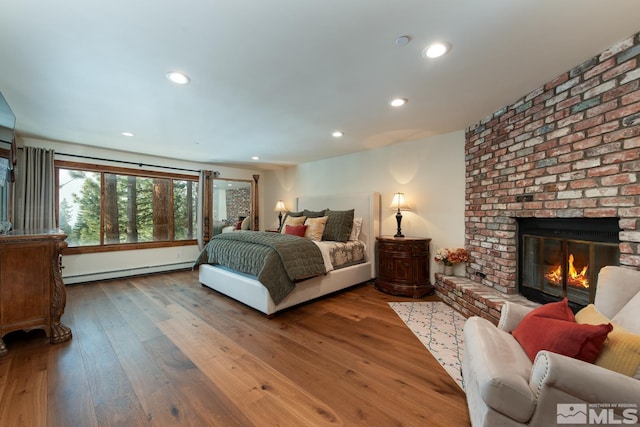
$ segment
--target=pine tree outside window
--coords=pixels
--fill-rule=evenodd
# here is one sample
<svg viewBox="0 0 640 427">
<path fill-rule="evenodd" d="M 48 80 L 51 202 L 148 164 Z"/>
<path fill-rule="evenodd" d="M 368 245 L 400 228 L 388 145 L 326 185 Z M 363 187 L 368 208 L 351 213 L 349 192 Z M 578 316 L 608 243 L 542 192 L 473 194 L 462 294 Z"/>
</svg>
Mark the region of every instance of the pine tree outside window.
<svg viewBox="0 0 640 427">
<path fill-rule="evenodd" d="M 58 162 L 58 182 L 59 227 L 68 235 L 67 242 L 71 248 L 114 250 L 114 246 L 123 248 L 170 246 L 178 244 L 193 244 L 195 238 L 197 202 L 197 176 L 152 172 L 109 167 L 85 166 L 68 162 Z"/>
</svg>

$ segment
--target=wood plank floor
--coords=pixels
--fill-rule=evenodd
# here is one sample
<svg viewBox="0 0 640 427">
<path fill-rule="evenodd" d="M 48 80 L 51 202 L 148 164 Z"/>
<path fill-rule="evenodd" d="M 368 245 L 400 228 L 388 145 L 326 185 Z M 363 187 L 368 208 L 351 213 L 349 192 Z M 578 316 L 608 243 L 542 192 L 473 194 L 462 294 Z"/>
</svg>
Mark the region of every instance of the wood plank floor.
<svg viewBox="0 0 640 427">
<path fill-rule="evenodd" d="M 270 320 L 260 313 L 198 284 L 197 272 L 185 271 L 67 287 L 67 307 L 62 322 L 73 329 L 72 341 L 51 346 L 41 331 L 11 333 L 4 338 L 10 353 L 0 360 L 0 423 L 3 427 L 26 426 L 86 427 L 95 426 L 407 426 L 469 426 L 465 395 L 388 305 L 387 301 L 412 301 L 410 299 L 385 295 L 368 284 L 280 313 Z"/>
</svg>

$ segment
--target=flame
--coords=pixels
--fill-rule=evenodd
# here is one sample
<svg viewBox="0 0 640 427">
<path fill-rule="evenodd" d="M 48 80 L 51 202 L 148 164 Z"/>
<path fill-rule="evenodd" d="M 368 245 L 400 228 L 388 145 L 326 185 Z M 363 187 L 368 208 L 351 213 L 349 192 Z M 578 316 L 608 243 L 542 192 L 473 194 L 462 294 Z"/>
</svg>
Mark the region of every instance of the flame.
<svg viewBox="0 0 640 427">
<path fill-rule="evenodd" d="M 589 288 L 589 281 L 586 273 L 588 269 L 588 266 L 584 266 L 582 270 L 578 273 L 574 265 L 574 257 L 571 253 L 569 257 L 568 285 L 576 287 Z M 562 266 L 558 265 L 545 274 L 545 278 L 552 284 L 559 285 L 562 281 Z"/>
</svg>

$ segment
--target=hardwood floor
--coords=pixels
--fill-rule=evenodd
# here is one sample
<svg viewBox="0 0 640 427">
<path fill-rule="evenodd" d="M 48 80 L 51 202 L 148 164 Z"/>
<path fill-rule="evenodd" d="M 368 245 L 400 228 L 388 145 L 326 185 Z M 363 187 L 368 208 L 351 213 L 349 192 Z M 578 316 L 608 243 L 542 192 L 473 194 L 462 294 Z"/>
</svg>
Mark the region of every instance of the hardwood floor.
<svg viewBox="0 0 640 427">
<path fill-rule="evenodd" d="M 383 294 L 368 284 L 280 313 L 270 320 L 260 313 L 198 284 L 197 272 L 185 271 L 67 287 L 67 307 L 62 321 L 73 330 L 73 340 L 51 346 L 41 331 L 9 334 L 4 338 L 10 353 L 0 360 L 0 423 L 3 427 L 24 426 L 226 426 L 469 426 L 465 395 L 389 306 L 387 302 L 412 300 Z"/>
</svg>

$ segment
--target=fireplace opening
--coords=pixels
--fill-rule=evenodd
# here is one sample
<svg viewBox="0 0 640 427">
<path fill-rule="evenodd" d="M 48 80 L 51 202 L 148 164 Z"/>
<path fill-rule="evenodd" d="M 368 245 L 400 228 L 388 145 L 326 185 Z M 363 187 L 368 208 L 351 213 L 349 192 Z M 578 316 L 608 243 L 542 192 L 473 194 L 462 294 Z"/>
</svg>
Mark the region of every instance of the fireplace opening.
<svg viewBox="0 0 640 427">
<path fill-rule="evenodd" d="M 576 311 L 594 301 L 598 273 L 602 267 L 609 265 L 619 265 L 619 218 L 519 218 L 518 223 L 519 248 L 518 267 L 518 287 L 520 294 L 531 300 L 541 303 L 557 301 L 567 296 L 571 308 Z"/>
</svg>

